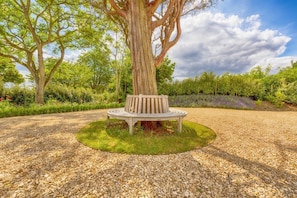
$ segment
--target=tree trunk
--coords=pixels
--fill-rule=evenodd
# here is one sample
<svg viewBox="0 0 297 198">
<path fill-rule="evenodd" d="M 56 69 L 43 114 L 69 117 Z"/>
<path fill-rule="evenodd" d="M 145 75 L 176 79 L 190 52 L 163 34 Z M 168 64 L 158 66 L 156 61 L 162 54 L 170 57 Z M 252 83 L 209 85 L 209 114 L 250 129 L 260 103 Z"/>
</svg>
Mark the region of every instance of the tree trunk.
<svg viewBox="0 0 297 198">
<path fill-rule="evenodd" d="M 36 88 L 35 93 L 35 101 L 36 103 L 41 105 L 44 104 L 44 91 L 46 79 L 44 63 L 43 59 L 43 55 L 42 46 L 39 44 L 38 46 L 37 44 L 38 62 L 38 71 L 37 75 L 40 75 L 36 78 L 35 79 Z"/>
<path fill-rule="evenodd" d="M 3 78 L 4 80 L 3 76 L 0 75 L 0 96 L 1 98 L 4 88 L 4 81 Z"/>
<path fill-rule="evenodd" d="M 35 82 L 36 87 L 35 90 L 36 88 L 35 93 L 35 103 L 40 104 L 40 105 L 44 104 L 44 82 L 43 84 L 40 80 Z"/>
<path fill-rule="evenodd" d="M 157 95 L 156 70 L 154 63 L 154 59 L 152 51 L 151 34 L 151 18 L 148 19 L 147 14 L 148 13 L 143 11 L 146 10 L 145 0 L 134 0 L 129 2 L 129 9 L 127 17 L 129 34 L 129 39 L 130 45 L 129 47 L 131 52 L 132 64 L 133 90 L 133 94 L 136 95 L 142 94 L 149 95 Z"/>
</svg>

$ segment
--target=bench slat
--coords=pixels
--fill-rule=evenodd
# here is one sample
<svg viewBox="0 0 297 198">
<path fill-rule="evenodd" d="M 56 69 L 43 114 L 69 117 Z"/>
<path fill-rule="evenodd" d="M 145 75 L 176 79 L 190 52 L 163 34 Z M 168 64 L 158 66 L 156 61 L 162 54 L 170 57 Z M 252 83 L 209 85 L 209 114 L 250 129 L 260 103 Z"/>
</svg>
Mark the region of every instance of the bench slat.
<svg viewBox="0 0 297 198">
<path fill-rule="evenodd" d="M 125 107 L 125 111 L 132 113 L 165 113 L 169 111 L 169 109 L 168 96 L 164 95 L 128 95 L 126 101 Z"/>
<path fill-rule="evenodd" d="M 167 120 L 174 119 L 178 121 L 178 131 L 181 131 L 182 124 L 181 123 L 182 119 L 187 113 L 183 111 L 169 109 L 168 96 L 164 95 L 128 95 L 126 101 L 125 107 L 121 109 L 117 109 L 109 110 L 107 114 L 108 114 L 108 118 L 112 117 L 125 120 L 129 126 L 129 131 L 131 135 L 133 132 L 133 128 L 134 124 L 138 121 L 150 121 Z"/>
</svg>

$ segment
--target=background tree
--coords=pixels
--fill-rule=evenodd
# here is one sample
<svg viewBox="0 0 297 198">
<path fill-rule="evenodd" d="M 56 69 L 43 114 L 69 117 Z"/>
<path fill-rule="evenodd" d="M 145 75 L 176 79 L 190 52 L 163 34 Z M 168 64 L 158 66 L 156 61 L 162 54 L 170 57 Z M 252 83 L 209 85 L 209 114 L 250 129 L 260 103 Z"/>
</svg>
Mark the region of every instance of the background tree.
<svg viewBox="0 0 297 198">
<path fill-rule="evenodd" d="M 171 62 L 171 60 L 166 56 L 164 60 L 160 66 L 156 68 L 156 78 L 158 90 L 159 93 L 164 93 L 169 92 L 168 88 L 168 84 L 172 82 L 173 78 L 172 76 L 174 71 L 175 67 L 176 64 Z"/>
<path fill-rule="evenodd" d="M 101 0 L 89 0 L 94 7 L 98 8 L 98 10 L 104 10 L 105 12 L 114 22 L 118 24 L 124 34 L 131 53 L 132 65 L 133 87 L 133 94 L 146 94 L 157 95 L 156 67 L 160 65 L 169 49 L 177 43 L 181 35 L 180 18 L 191 11 L 202 9 L 211 5 L 214 1 L 210 0 L 144 0 L 131 1 L 127 0 Z M 153 54 L 152 46 L 158 46 L 158 50 L 156 50 L 156 54 Z M 155 44 L 151 44 L 154 40 Z"/>
<path fill-rule="evenodd" d="M 113 27 L 114 34 L 113 37 L 114 37 L 111 43 L 112 65 L 114 76 L 113 80 L 115 88 L 115 94 L 120 97 L 122 95 L 122 91 L 121 86 L 122 77 L 124 77 L 123 72 L 125 72 L 125 59 L 129 58 L 130 59 L 129 55 L 127 52 L 127 48 L 125 45 L 123 36 L 119 31 L 117 27 Z"/>
<path fill-rule="evenodd" d="M 91 68 L 90 68 L 84 64 L 74 63 L 72 63 L 67 61 L 63 61 L 59 67 L 58 67 L 51 80 L 51 84 L 60 85 L 58 84 L 63 85 L 74 88 L 78 88 L 81 87 L 86 88 L 90 88 L 90 82 L 92 78 L 92 73 Z M 52 69 L 52 68 L 57 60 L 53 58 L 48 58 L 50 59 L 46 59 L 45 63 L 46 67 L 46 74 L 48 74 Z"/>
<path fill-rule="evenodd" d="M 199 89 L 198 93 L 211 94 L 216 94 L 217 90 L 216 74 L 215 76 L 214 72 L 203 72 L 202 76 L 201 74 L 198 80 L 198 89 Z"/>
<path fill-rule="evenodd" d="M 119 98 L 116 100 L 121 100 L 121 101 L 125 100 L 127 94 L 132 94 L 132 77 L 131 62 L 131 58 L 129 50 L 125 47 L 121 45 L 123 48 L 117 52 L 119 53 L 117 58 L 112 60 L 113 76 L 111 82 L 109 86 L 110 90 L 114 92 L 115 96 L 113 96 Z"/>
<path fill-rule="evenodd" d="M 24 82 L 24 78 L 23 77 L 18 71 L 15 67 L 15 66 L 10 59 L 2 57 L 0 57 L 0 96 L 1 96 L 3 91 L 4 83 L 10 82 L 16 84 L 20 84 Z"/>
<path fill-rule="evenodd" d="M 110 56 L 110 50 L 107 48 L 96 48 L 80 56 L 77 62 L 78 62 L 79 65 L 85 65 L 88 67 L 92 74 L 91 79 L 89 82 L 89 86 L 93 89 L 97 91 L 98 93 L 102 93 L 106 88 L 108 85 L 110 81 L 112 76 L 112 72 Z"/>
<path fill-rule="evenodd" d="M 88 24 L 82 20 L 89 18 L 83 17 L 87 9 L 83 9 L 83 4 L 77 0 L 50 0 L 46 1 L 38 0 L 1 0 L 0 6 L 1 10 L 0 16 L 1 20 L 0 25 L 0 56 L 9 58 L 27 68 L 33 76 L 35 84 L 35 101 L 40 104 L 44 104 L 44 88 L 49 82 L 58 67 L 63 61 L 66 49 L 74 46 L 78 37 L 77 33 L 80 26 Z M 50 72 L 47 75 L 44 62 L 46 57 L 50 55 L 55 56 L 56 60 Z"/>
</svg>

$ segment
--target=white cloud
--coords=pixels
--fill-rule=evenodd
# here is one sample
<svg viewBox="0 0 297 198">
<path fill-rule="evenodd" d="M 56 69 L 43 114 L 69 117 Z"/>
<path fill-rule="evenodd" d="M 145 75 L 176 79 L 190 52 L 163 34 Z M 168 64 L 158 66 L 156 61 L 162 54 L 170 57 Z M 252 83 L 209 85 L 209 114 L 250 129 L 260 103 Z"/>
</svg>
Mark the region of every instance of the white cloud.
<svg viewBox="0 0 297 198">
<path fill-rule="evenodd" d="M 64 56 L 64 60 L 67 61 L 71 62 L 75 62 L 81 54 L 85 53 L 87 51 L 84 49 L 66 49 Z M 53 55 L 52 51 L 48 50 L 45 49 L 44 55 L 44 59 L 51 58 L 60 58 L 60 54 L 56 55 Z"/>
<path fill-rule="evenodd" d="M 297 61 L 297 57 L 295 56 L 285 56 L 283 57 L 275 57 L 264 59 L 254 65 L 254 67 L 256 66 L 260 66 L 264 69 L 268 66 L 272 67 L 271 68 L 271 74 L 273 74 L 277 73 L 280 69 L 284 67 L 291 66 L 293 60 L 293 62 L 295 62 Z"/>
<path fill-rule="evenodd" d="M 225 72 L 240 73 L 248 71 L 256 64 L 264 60 L 268 60 L 275 61 L 276 57 L 282 54 L 286 49 L 286 44 L 292 39 L 281 34 L 276 30 L 269 30 L 271 29 L 260 30 L 261 24 L 259 15 L 252 15 L 244 19 L 236 15 L 226 16 L 221 13 L 204 12 L 194 16 L 188 16 L 182 19 L 182 36 L 178 43 L 168 53 L 170 59 L 177 63 L 174 75 L 176 79 L 190 77 L 198 75 L 205 71 L 214 71 L 217 75 Z"/>
<path fill-rule="evenodd" d="M 87 51 L 84 49 L 78 49 L 76 50 L 66 50 L 65 56 L 64 59 L 65 60 L 70 62 L 74 62 L 78 60 L 76 59 L 80 58 L 78 57 Z"/>
</svg>

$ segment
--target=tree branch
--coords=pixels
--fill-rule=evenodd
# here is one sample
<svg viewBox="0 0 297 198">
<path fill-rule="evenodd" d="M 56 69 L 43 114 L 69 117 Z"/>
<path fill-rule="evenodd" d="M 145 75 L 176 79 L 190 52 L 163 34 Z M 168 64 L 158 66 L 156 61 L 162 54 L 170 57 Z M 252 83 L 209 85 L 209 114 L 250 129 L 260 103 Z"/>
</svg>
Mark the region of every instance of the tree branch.
<svg viewBox="0 0 297 198">
<path fill-rule="evenodd" d="M 123 10 L 118 7 L 114 0 L 109 0 L 110 3 L 112 7 L 118 15 L 119 15 L 125 19 L 127 18 L 127 13 Z"/>
<path fill-rule="evenodd" d="M 156 0 L 149 2 L 148 6 L 150 7 L 149 10 L 150 14 L 153 15 L 159 6 L 162 2 L 164 0 Z"/>
<path fill-rule="evenodd" d="M 164 24 L 164 22 L 169 18 L 167 17 L 171 16 L 173 8 L 176 6 L 174 5 L 178 3 L 178 1 L 170 1 L 170 2 L 164 15 L 159 19 L 155 21 L 152 21 L 152 31 L 163 24 Z"/>
<path fill-rule="evenodd" d="M 169 42 L 164 46 L 163 47 L 161 52 L 155 59 L 155 65 L 156 67 L 160 65 L 162 62 L 165 56 L 169 49 L 175 45 L 177 43 L 181 36 L 181 32 L 180 21 L 179 19 L 176 23 L 177 29 L 177 34 L 175 38 L 171 41 Z"/>
<path fill-rule="evenodd" d="M 61 65 L 62 61 L 63 63 L 65 52 L 65 47 L 62 42 L 60 42 L 60 46 L 61 54 L 59 59 L 58 60 L 54 65 L 47 78 L 45 82 L 45 87 L 48 84 L 56 70 L 57 70 L 58 66 Z"/>
<path fill-rule="evenodd" d="M 30 15 L 29 11 L 30 5 L 30 0 L 27 0 L 27 8 L 26 5 L 21 1 L 22 6 L 21 4 L 22 7 L 21 7 L 23 11 L 24 15 L 25 18 L 29 29 L 32 35 L 33 39 L 36 43 L 40 43 L 40 42 L 34 28 L 30 19 Z"/>
<path fill-rule="evenodd" d="M 7 44 L 16 49 L 27 52 L 30 52 L 28 49 L 20 47 L 20 46 L 10 41 L 12 40 L 9 39 L 5 36 L 3 37 L 4 39 L 7 43 Z"/>
<path fill-rule="evenodd" d="M 177 43 L 181 36 L 181 32 L 180 19 L 182 14 L 183 8 L 186 2 L 186 0 L 181 0 L 175 3 L 171 14 L 169 20 L 163 22 L 161 32 L 160 38 L 161 44 L 161 51 L 159 55 L 155 58 L 155 65 L 156 67 L 160 65 L 169 49 Z M 176 35 L 174 39 L 170 41 L 171 36 L 175 29 L 176 27 Z"/>
<path fill-rule="evenodd" d="M 27 64 L 24 62 L 23 62 L 18 58 L 12 55 L 5 54 L 1 52 L 0 51 L 0 56 L 12 59 L 12 61 L 13 59 L 15 63 L 16 62 L 26 67 L 27 69 Z"/>
</svg>

